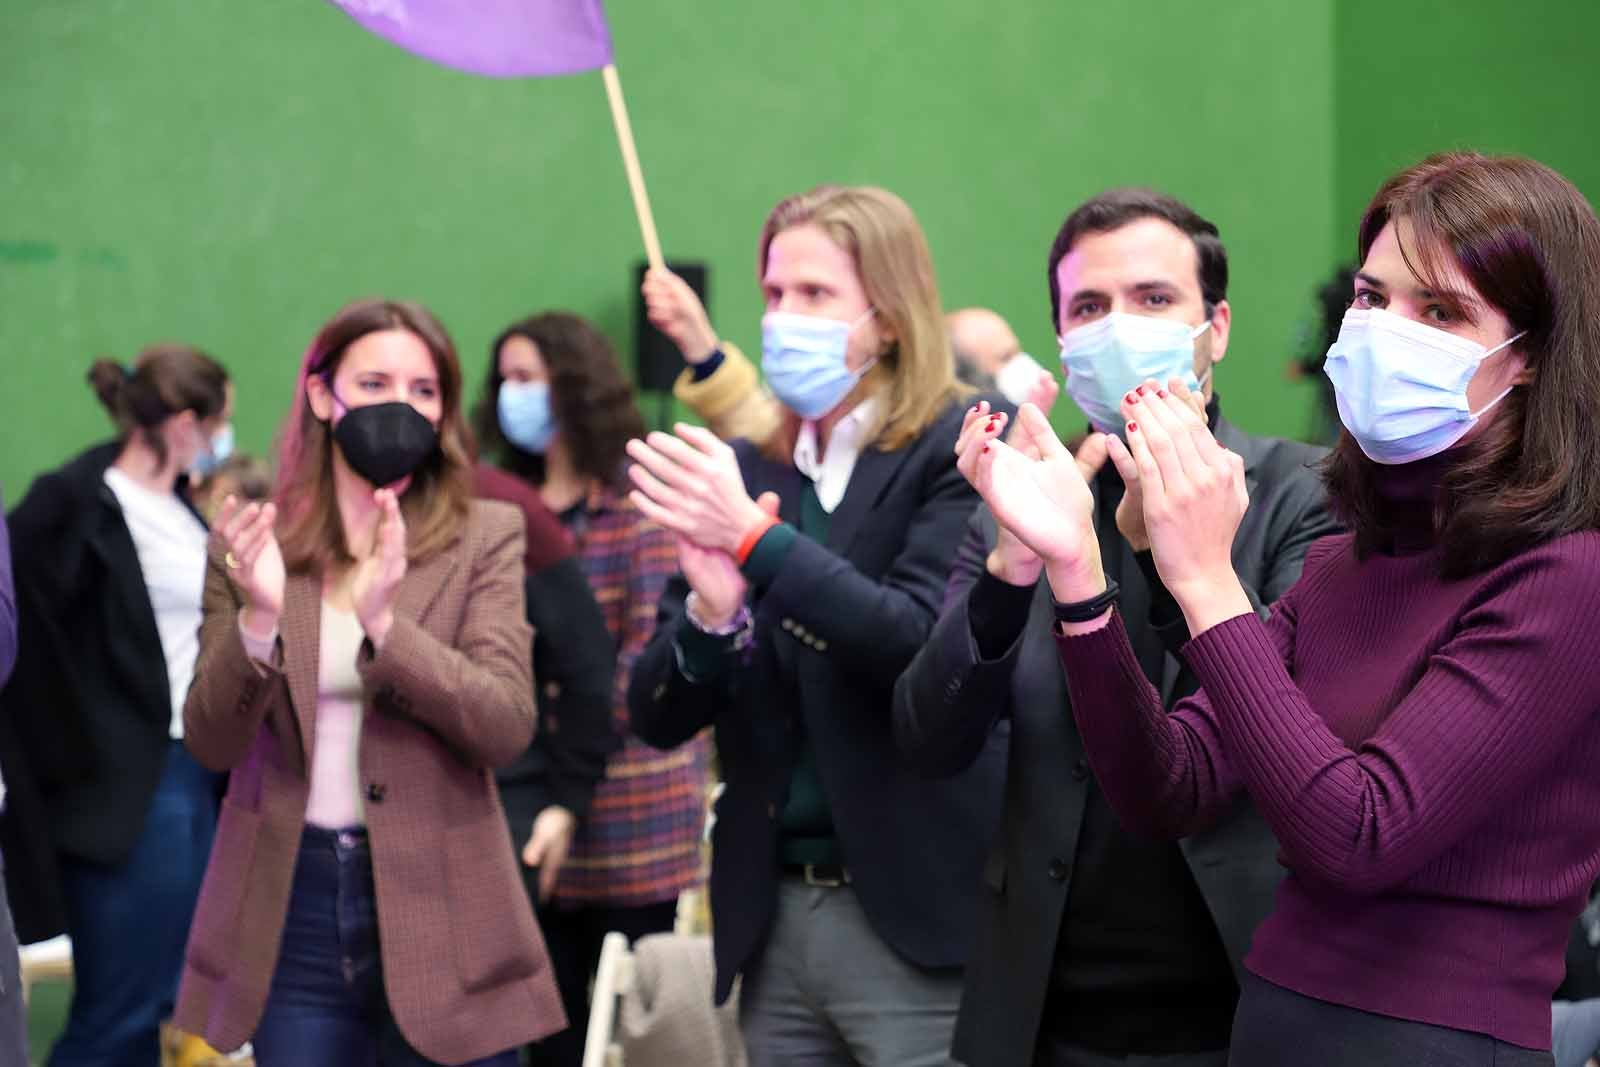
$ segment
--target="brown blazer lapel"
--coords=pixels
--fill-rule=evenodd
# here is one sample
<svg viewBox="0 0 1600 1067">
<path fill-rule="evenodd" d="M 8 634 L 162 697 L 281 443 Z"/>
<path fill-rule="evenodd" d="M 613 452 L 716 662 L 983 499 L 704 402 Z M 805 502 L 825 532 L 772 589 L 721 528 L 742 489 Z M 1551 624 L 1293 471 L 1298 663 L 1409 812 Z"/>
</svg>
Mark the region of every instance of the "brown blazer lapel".
<svg viewBox="0 0 1600 1067">
<path fill-rule="evenodd" d="M 289 576 L 286 584 L 284 609 L 280 624 L 285 670 L 303 747 L 304 765 L 309 773 L 314 737 L 320 663 L 321 582 L 318 574 L 297 574 Z"/>
<path fill-rule="evenodd" d="M 319 687 L 322 590 L 320 577 L 315 574 L 295 574 L 288 578 L 285 591 L 285 603 L 280 628 L 286 674 L 304 751 L 305 766 L 308 770 L 311 765 Z M 410 566 L 396 594 L 395 611 L 397 616 L 420 622 L 456 565 L 458 552 L 448 550 L 437 553 L 426 561 Z"/>
<path fill-rule="evenodd" d="M 411 563 L 397 591 L 394 610 L 396 615 L 420 624 L 456 565 L 460 554 L 458 542 L 419 563 Z"/>
</svg>

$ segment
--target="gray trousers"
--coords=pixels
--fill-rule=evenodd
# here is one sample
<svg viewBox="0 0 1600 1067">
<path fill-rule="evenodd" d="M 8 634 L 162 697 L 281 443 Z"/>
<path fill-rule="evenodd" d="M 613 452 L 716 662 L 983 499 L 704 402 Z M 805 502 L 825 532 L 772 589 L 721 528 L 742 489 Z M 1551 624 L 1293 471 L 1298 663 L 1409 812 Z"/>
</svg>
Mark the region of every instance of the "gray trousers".
<svg viewBox="0 0 1600 1067">
<path fill-rule="evenodd" d="M 1555 1001 L 1552 1006 L 1553 1024 L 1553 1043 L 1552 1052 L 1556 1067 L 1583 1067 L 1594 1057 L 1600 1056 L 1600 998 L 1578 1001 Z"/>
<path fill-rule="evenodd" d="M 903 960 L 878 937 L 862 911 L 853 889 L 812 887 L 787 876 L 780 880 L 775 922 L 757 968 L 744 976 L 740 994 L 741 1027 L 751 1067 L 942 1067 L 950 1062 L 950 1049 L 963 980 L 959 969 L 925 970 Z"/>
</svg>

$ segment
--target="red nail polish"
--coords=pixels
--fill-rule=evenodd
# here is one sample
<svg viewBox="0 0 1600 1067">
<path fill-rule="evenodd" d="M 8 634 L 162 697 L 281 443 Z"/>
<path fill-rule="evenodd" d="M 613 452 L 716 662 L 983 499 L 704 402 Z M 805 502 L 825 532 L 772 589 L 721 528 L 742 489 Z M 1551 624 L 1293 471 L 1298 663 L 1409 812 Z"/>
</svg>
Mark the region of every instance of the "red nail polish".
<svg viewBox="0 0 1600 1067">
<path fill-rule="evenodd" d="M 1136 393 L 1130 392 L 1124 397 L 1124 402 L 1130 404 L 1134 403 L 1136 398 Z"/>
<path fill-rule="evenodd" d="M 1165 390 L 1158 390 L 1156 395 L 1160 398 L 1166 398 L 1168 394 Z"/>
<path fill-rule="evenodd" d="M 991 447 L 989 443 L 986 442 L 982 447 L 982 452 L 987 453 L 989 452 Z"/>
<path fill-rule="evenodd" d="M 1130 422 L 1126 425 L 1129 432 L 1133 432 L 1137 431 L 1138 427 L 1136 422 Z"/>
<path fill-rule="evenodd" d="M 1148 385 L 1142 385 L 1138 387 L 1137 392 L 1141 397 L 1143 395 L 1150 390 Z"/>
<path fill-rule="evenodd" d="M 979 405 L 975 403 L 970 410 L 971 412 L 976 413 L 979 411 Z"/>
</svg>

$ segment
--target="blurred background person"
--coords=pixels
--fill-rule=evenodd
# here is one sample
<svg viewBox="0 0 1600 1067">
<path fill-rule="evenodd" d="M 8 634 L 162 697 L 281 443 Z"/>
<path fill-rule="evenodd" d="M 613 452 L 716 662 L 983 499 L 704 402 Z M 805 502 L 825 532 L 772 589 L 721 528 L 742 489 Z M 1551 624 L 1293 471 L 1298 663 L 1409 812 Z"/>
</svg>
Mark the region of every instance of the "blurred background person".
<svg viewBox="0 0 1600 1067">
<path fill-rule="evenodd" d="M 252 502 L 267 499 L 271 492 L 272 474 L 268 461 L 255 456 L 232 451 L 231 432 L 227 438 L 229 455 L 215 463 L 203 463 L 190 473 L 190 496 L 196 507 L 209 523 L 214 518 L 223 501 L 230 495 Z"/>
<path fill-rule="evenodd" d="M 1041 377 L 1053 378 L 1052 374 L 1025 352 L 1011 327 L 1001 315 L 989 309 L 973 307 L 950 312 L 946 319 L 949 330 L 957 377 L 982 392 L 997 391 L 1012 405 L 1018 405 L 1030 399 L 1041 386 Z"/>
<path fill-rule="evenodd" d="M 1328 351 L 1337 339 L 1345 313 L 1350 308 L 1355 268 L 1346 264 L 1337 268 L 1317 289 L 1314 295 L 1318 316 L 1305 330 L 1304 352 L 1289 364 L 1288 373 L 1291 380 L 1307 383 L 1315 389 L 1316 399 L 1307 440 L 1315 444 L 1331 446 L 1337 442 L 1342 430 L 1333 384 L 1323 371 Z"/>
<path fill-rule="evenodd" d="M 215 360 L 191 346 L 167 343 L 144 350 L 129 369 L 109 360 L 96 361 L 88 376 L 96 395 L 118 426 L 117 440 L 96 446 L 36 481 L 10 516 L 20 618 L 21 664 L 5 693 L 5 713 L 15 728 L 32 798 L 18 792 L 7 821 L 40 819 L 51 850 L 26 874 L 47 911 L 57 873 L 64 926 L 72 938 L 74 985 L 67 1026 L 49 1055 L 51 1065 L 149 1064 L 159 1057 L 158 1027 L 171 1013 L 187 934 L 214 831 L 221 780 L 184 749 L 182 709 L 197 659 L 208 528 L 188 497 L 186 475 L 228 439 L 233 392 L 226 372 Z M 49 918 L 30 917 L 31 932 L 40 936 L 58 932 Z"/>
<path fill-rule="evenodd" d="M 571 1026 L 534 1049 L 534 1064 L 573 1065 L 581 1063 L 590 985 L 605 934 L 614 930 L 636 938 L 674 929 L 679 895 L 702 880 L 702 835 L 709 775 L 709 739 L 702 737 L 666 756 L 637 739 L 628 724 L 625 694 L 633 666 L 654 628 L 658 602 L 677 561 L 669 535 L 640 512 L 626 494 L 625 442 L 645 432 L 632 389 L 609 342 L 590 322 L 567 312 L 546 312 L 510 325 L 494 342 L 476 424 L 485 458 L 532 486 L 570 534 L 617 653 L 609 704 L 623 746 L 609 758 L 585 820 L 560 818 L 571 845 L 540 916 Z"/>
</svg>

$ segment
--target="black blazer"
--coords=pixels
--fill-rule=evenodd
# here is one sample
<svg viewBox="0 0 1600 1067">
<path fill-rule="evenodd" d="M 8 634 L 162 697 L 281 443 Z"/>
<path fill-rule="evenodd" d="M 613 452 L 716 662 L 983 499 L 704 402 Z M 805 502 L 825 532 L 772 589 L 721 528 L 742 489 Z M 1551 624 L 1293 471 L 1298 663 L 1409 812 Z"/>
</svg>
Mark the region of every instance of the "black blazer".
<svg viewBox="0 0 1600 1067">
<path fill-rule="evenodd" d="M 995 540 L 995 521 L 985 507 L 977 513 L 952 573 L 947 605 L 928 642 L 897 684 L 893 708 L 897 739 L 905 756 L 931 775 L 959 773 L 975 760 L 986 759 L 997 738 L 1010 749 L 1001 832 L 985 865 L 978 946 L 969 965 L 954 1047 L 956 1058 L 975 1067 L 1031 1064 L 1092 776 L 1068 704 L 1065 680 L 1051 633 L 1053 616 L 1047 582 L 1038 582 L 1021 636 L 999 660 L 981 660 L 969 623 L 968 598 Z M 1246 435 L 1219 417 L 1215 436 L 1244 459 L 1250 502 L 1231 553 L 1236 571 L 1260 611 L 1297 580 L 1308 546 L 1337 529 L 1327 514 L 1319 478 L 1310 467 L 1323 453 L 1307 445 Z M 1255 926 L 1268 913 L 1281 872 L 1271 831 L 1246 801 L 1211 829 L 1179 842 L 1237 974 Z M 1113 507 L 1097 508 L 1096 524 L 1107 574 L 1121 585 L 1120 605 L 1131 639 L 1169 706 L 1199 685 L 1177 653 L 1189 637 L 1181 614 L 1151 618 L 1152 590 L 1134 554 L 1116 531 Z"/>
<path fill-rule="evenodd" d="M 688 585 L 677 576 L 663 596 L 656 634 L 636 663 L 629 692 L 632 727 L 643 740 L 662 749 L 680 744 L 711 724 L 727 787 L 716 808 L 711 886 L 717 1001 L 726 999 L 736 974 L 754 965 L 772 919 L 777 892 L 779 827 L 796 753 L 795 728 L 802 721 L 817 762 L 855 893 L 875 931 L 897 953 L 921 967 L 959 967 L 970 954 L 980 868 L 998 816 L 1004 771 L 1004 747 L 982 745 L 966 770 L 937 782 L 915 774 L 896 751 L 889 717 L 893 682 L 925 641 L 941 603 L 949 567 L 978 498 L 955 468 L 954 446 L 963 412 L 954 404 L 917 441 L 897 451 L 864 450 L 830 524 L 826 545 L 799 536 L 772 584 L 753 591 L 754 643 L 717 683 L 692 683 L 678 668 L 674 647 Z M 735 445 L 749 493 L 778 492 L 782 518 L 797 523 L 804 479 L 791 465 L 773 463 L 743 441 Z"/>
<path fill-rule="evenodd" d="M 102 478 L 122 447 L 115 442 L 93 447 L 58 470 L 40 476 L 10 515 L 19 615 L 19 663 L 0 699 L 6 729 L 0 736 L 0 766 L 8 787 L 8 803 L 0 828 L 13 904 L 30 935 L 59 923 L 52 858 L 42 853 L 44 843 L 60 853 L 111 866 L 125 860 L 138 835 L 167 758 L 172 701 L 156 620 L 132 538 L 115 497 Z"/>
</svg>

